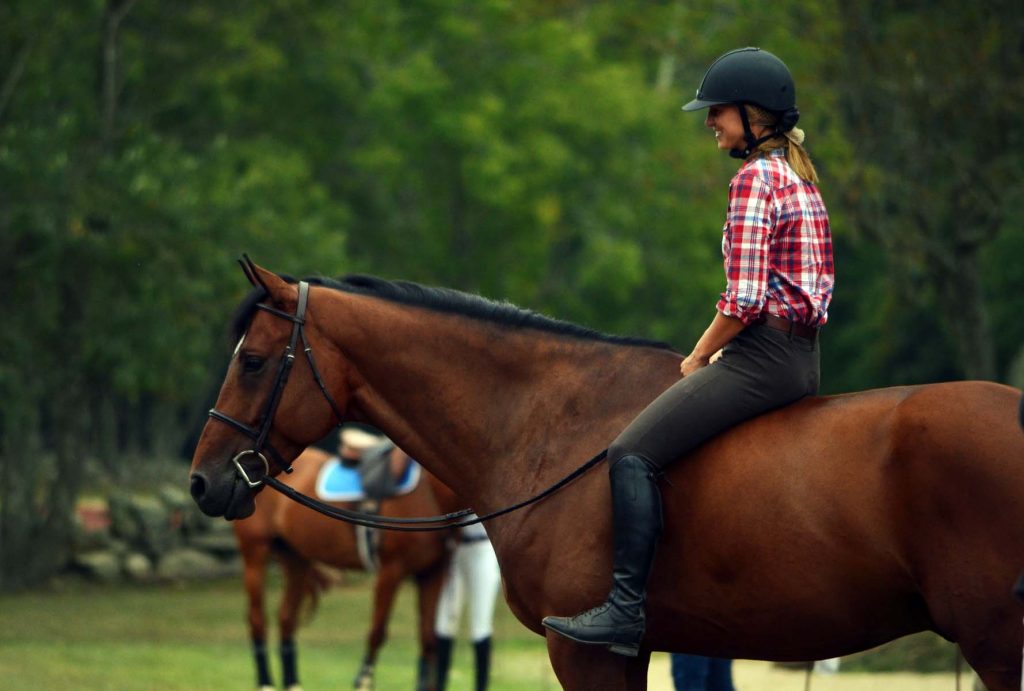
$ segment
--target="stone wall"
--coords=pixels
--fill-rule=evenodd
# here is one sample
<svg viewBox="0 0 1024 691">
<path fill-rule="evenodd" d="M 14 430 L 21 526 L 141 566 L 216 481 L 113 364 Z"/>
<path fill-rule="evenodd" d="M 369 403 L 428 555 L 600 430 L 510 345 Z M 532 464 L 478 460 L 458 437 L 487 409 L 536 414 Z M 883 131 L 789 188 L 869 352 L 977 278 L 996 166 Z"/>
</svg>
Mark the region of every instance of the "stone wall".
<svg viewBox="0 0 1024 691">
<path fill-rule="evenodd" d="M 231 524 L 222 518 L 214 519 L 203 515 L 186 491 L 174 485 L 164 485 L 155 493 L 115 491 L 108 496 L 81 499 L 76 508 L 76 529 L 74 551 L 69 570 L 90 579 L 102 581 L 125 580 L 139 582 L 203 579 L 241 574 L 242 566 Z"/>
</svg>

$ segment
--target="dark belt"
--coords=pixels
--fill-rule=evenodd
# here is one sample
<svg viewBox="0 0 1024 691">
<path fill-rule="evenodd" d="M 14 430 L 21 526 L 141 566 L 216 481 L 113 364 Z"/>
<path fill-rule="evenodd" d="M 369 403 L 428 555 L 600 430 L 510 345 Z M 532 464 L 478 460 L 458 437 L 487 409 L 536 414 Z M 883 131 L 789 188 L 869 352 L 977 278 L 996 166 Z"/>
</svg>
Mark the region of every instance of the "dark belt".
<svg viewBox="0 0 1024 691">
<path fill-rule="evenodd" d="M 817 336 L 818 329 L 808 325 L 791 321 L 786 319 L 762 312 L 755 322 L 786 333 L 808 339 L 813 339 Z"/>
<path fill-rule="evenodd" d="M 461 536 L 461 543 L 466 544 L 484 541 L 489 539 L 487 535 L 483 534 L 485 535 Z"/>
</svg>

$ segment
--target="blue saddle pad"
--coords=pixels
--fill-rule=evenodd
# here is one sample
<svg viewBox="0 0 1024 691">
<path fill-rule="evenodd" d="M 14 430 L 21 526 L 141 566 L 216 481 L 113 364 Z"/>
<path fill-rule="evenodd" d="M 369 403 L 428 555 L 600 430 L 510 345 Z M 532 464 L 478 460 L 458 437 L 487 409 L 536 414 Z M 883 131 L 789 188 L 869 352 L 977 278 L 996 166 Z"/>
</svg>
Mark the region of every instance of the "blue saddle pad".
<svg viewBox="0 0 1024 691">
<path fill-rule="evenodd" d="M 366 498 L 361 478 L 357 469 L 344 466 L 336 456 L 324 463 L 319 473 L 316 485 L 316 495 L 322 500 L 327 501 L 344 502 L 359 501 Z M 395 496 L 405 495 L 415 489 L 418 484 L 421 473 L 421 467 L 414 461 L 410 461 L 400 479 L 396 484 Z"/>
</svg>

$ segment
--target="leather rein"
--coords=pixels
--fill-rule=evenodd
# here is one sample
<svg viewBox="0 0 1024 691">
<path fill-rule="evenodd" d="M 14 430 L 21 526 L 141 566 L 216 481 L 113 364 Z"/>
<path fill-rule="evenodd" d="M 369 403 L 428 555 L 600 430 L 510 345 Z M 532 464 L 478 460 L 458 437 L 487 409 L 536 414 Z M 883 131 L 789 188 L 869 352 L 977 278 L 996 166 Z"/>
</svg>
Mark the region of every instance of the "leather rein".
<svg viewBox="0 0 1024 691">
<path fill-rule="evenodd" d="M 294 316 L 259 302 L 255 307 L 292 323 L 292 330 L 277 372 L 274 387 L 261 417 L 262 423 L 259 429 L 244 423 L 214 408 L 209 410 L 209 417 L 228 425 L 254 441 L 253 448 L 239 453 L 232 458 L 238 477 L 252 489 L 265 484 L 298 503 L 331 518 L 370 528 L 409 532 L 424 532 L 459 528 L 487 521 L 537 502 L 556 492 L 588 471 L 607 456 L 606 448 L 571 473 L 538 494 L 508 507 L 480 516 L 469 518 L 474 512 L 469 508 L 438 516 L 414 518 L 402 518 L 382 516 L 347 510 L 318 500 L 302 493 L 272 476 L 270 462 L 264 452 L 268 452 L 275 463 L 286 473 L 292 473 L 292 467 L 270 443 L 268 437 L 296 356 L 296 350 L 300 340 L 315 380 L 331 408 L 340 428 L 344 420 L 337 403 L 328 391 L 314 359 L 312 348 L 304 331 L 306 307 L 308 303 L 309 283 L 301 280 L 298 284 L 298 300 Z M 262 463 L 263 475 L 253 481 L 241 462 L 251 455 Z"/>
</svg>

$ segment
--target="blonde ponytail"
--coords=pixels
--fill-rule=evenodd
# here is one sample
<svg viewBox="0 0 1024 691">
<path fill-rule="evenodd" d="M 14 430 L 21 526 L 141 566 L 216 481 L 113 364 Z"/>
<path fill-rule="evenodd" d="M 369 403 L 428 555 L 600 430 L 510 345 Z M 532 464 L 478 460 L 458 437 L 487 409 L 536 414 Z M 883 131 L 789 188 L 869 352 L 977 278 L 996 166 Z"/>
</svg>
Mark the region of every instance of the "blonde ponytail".
<svg viewBox="0 0 1024 691">
<path fill-rule="evenodd" d="M 803 180 L 816 185 L 819 180 L 817 173 L 808 153 L 804 148 L 805 132 L 801 128 L 795 127 L 790 131 L 761 143 L 751 155 L 756 156 L 762 156 L 775 149 L 781 148 L 785 149 L 785 155 L 788 163 L 795 173 Z M 751 125 L 775 126 L 777 119 L 772 113 L 756 106 L 747 104 L 746 107 L 749 121 Z"/>
</svg>

